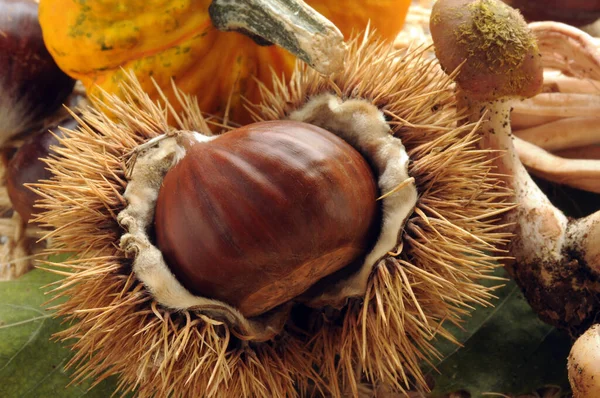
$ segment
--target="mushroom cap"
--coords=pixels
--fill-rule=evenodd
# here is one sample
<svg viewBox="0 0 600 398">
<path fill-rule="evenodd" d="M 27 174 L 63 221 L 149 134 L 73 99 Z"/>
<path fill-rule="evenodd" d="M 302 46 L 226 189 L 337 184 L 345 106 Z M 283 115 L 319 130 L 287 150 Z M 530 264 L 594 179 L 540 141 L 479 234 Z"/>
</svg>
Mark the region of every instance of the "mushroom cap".
<svg viewBox="0 0 600 398">
<path fill-rule="evenodd" d="M 438 0 L 433 7 L 430 22 L 430 30 L 434 43 L 436 55 L 444 71 L 449 74 L 461 67 L 455 79 L 460 88 L 475 100 L 488 101 L 509 97 L 518 97 L 527 98 L 539 93 L 543 82 L 543 69 L 540 54 L 534 37 L 522 16 L 518 11 L 498 0 Z"/>
</svg>

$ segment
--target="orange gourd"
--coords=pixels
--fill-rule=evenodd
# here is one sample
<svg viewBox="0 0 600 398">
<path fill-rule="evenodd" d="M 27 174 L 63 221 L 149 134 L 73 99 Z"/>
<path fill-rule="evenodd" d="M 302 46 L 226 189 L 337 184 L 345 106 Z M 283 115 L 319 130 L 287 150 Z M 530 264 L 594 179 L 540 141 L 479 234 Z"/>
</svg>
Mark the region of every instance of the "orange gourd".
<svg viewBox="0 0 600 398">
<path fill-rule="evenodd" d="M 231 95 L 230 119 L 240 123 L 249 122 L 249 116 L 243 106 L 242 95 L 252 101 L 257 99 L 258 91 L 254 77 L 269 84 L 271 80 L 271 67 L 276 73 L 289 75 L 295 59 L 291 54 L 276 46 L 261 47 L 249 38 L 239 33 L 218 31 L 212 26 L 208 11 L 211 0 L 40 0 L 39 17 L 46 45 L 60 68 L 74 78 L 81 80 L 91 95 L 102 97 L 102 90 L 112 93 L 119 93 L 118 85 L 127 69 L 133 71 L 147 93 L 154 99 L 158 95 L 151 78 L 166 91 L 172 103 L 176 103 L 171 88 L 171 78 L 185 92 L 197 96 L 201 111 L 222 116 Z M 393 39 L 402 26 L 411 0 L 307 0 L 308 4 L 336 24 L 347 39 L 352 31 L 364 30 L 368 22 L 386 39 Z"/>
</svg>

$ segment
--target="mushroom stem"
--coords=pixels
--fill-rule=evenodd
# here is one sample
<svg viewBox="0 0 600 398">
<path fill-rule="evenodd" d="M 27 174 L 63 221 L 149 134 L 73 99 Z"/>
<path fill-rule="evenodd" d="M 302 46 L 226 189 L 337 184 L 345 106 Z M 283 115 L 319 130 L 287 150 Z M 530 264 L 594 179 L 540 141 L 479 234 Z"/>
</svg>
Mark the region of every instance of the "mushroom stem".
<svg viewBox="0 0 600 398">
<path fill-rule="evenodd" d="M 519 159 L 514 140 L 520 145 L 524 142 L 513 138 L 508 117 L 511 103 L 497 101 L 489 103 L 472 102 L 470 106 L 471 120 L 477 120 L 482 111 L 486 112 L 481 127 L 483 136 L 481 142 L 482 148 L 501 150 L 505 154 L 494 161 L 498 172 L 506 175 L 506 181 L 514 190 L 514 200 L 519 206 L 506 215 L 506 222 L 512 225 L 515 236 L 508 246 L 509 255 L 514 259 L 505 263 L 505 267 L 522 289 L 531 306 L 543 320 L 558 327 L 564 328 L 577 335 L 589 326 L 600 308 L 596 298 L 599 293 L 600 248 L 597 243 L 600 238 L 600 212 L 580 220 L 570 220 L 553 205 L 532 179 Z"/>
<path fill-rule="evenodd" d="M 506 268 L 521 288 L 532 307 L 546 322 L 569 330 L 576 334 L 584 330 L 592 323 L 600 308 L 597 297 L 600 292 L 600 277 L 590 270 L 597 266 L 599 248 L 590 255 L 585 250 L 591 250 L 600 236 L 600 229 L 597 215 L 583 220 L 571 221 L 553 205 L 532 179 L 519 159 L 513 141 L 510 116 L 511 106 L 519 107 L 511 100 L 535 96 L 542 87 L 542 65 L 535 41 L 521 15 L 497 0 L 438 0 L 433 7 L 430 25 L 436 53 L 443 69 L 449 74 L 461 64 L 456 80 L 461 99 L 471 122 L 481 120 L 481 147 L 504 152 L 493 161 L 498 172 L 505 176 L 506 183 L 515 190 L 513 200 L 519 205 L 506 215 L 506 222 L 511 225 L 515 236 L 508 245 L 509 254 L 514 259 L 506 263 Z M 600 100 L 588 95 L 560 94 L 562 101 L 566 98 L 587 110 L 584 115 L 576 114 L 571 116 L 589 116 L 594 109 L 600 110 Z M 554 94 L 540 94 L 533 100 L 524 100 L 530 108 L 536 103 L 555 100 Z M 550 115 L 562 115 L 555 111 Z M 562 103 L 556 109 L 566 106 Z"/>
<path fill-rule="evenodd" d="M 511 115 L 511 125 L 514 130 L 520 130 L 530 128 L 541 125 L 553 122 L 562 119 L 562 118 L 558 116 L 538 115 L 533 115 L 524 113 L 520 113 L 513 108 Z"/>
<path fill-rule="evenodd" d="M 553 93 L 541 93 L 532 98 L 513 104 L 514 112 L 522 114 L 563 117 L 583 117 L 600 114 L 600 98 L 597 94 Z"/>
<path fill-rule="evenodd" d="M 566 24 L 550 21 L 543 22 L 534 22 L 529 24 L 529 27 L 536 37 L 543 61 L 544 67 L 557 69 L 563 71 L 565 74 L 582 78 L 588 78 L 596 80 L 600 80 L 600 54 L 595 40 L 589 35 L 581 30 Z"/>
<path fill-rule="evenodd" d="M 591 192 L 600 193 L 600 160 L 567 159 L 556 156 L 531 143 L 515 137 L 515 143 L 516 151 L 524 165 L 535 175 L 539 176 L 547 180 L 566 185 Z"/>
<path fill-rule="evenodd" d="M 517 236 L 511 243 L 509 248 L 510 254 L 515 260 L 515 264 L 537 260 L 548 261 L 557 261 L 561 256 L 561 244 L 566 230 L 567 218 L 563 213 L 554 207 L 546 196 L 534 182 L 520 160 L 514 144 L 511 130 L 510 119 L 511 102 L 506 100 L 499 100 L 485 103 L 478 101 L 472 101 L 468 103 L 471 121 L 479 120 L 483 117 L 481 125 L 482 137 L 480 144 L 482 148 L 502 151 L 503 155 L 496 158 L 495 163 L 496 171 L 505 176 L 505 181 L 514 191 L 514 200 L 519 206 L 507 215 L 507 222 L 513 225 L 513 230 Z"/>
<path fill-rule="evenodd" d="M 595 159 L 600 160 L 600 145 L 595 145 L 593 146 L 589 146 L 573 148 L 568 149 L 559 151 L 555 153 L 558 156 L 569 159 Z"/>
<path fill-rule="evenodd" d="M 577 117 L 573 118 L 566 118 L 529 128 L 514 131 L 515 135 L 524 140 L 539 147 L 552 152 L 560 150 L 596 144 L 600 144 L 600 117 Z"/>
<path fill-rule="evenodd" d="M 583 94 L 600 94 L 600 81 L 587 78 L 582 78 L 567 76 L 560 71 L 554 70 L 544 70 L 544 92 L 578 93 Z"/>
<path fill-rule="evenodd" d="M 570 224 L 569 237 L 571 245 L 578 248 L 582 256 L 582 260 L 589 265 L 589 269 L 595 273 L 595 275 L 600 275 L 600 210 L 588 216 L 574 221 Z"/>
</svg>

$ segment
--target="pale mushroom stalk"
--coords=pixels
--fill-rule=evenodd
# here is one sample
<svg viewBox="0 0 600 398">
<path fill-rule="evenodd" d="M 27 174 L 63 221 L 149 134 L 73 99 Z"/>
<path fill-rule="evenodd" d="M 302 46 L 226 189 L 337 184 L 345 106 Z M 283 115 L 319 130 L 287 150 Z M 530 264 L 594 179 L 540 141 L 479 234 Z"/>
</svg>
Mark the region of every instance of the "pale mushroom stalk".
<svg viewBox="0 0 600 398">
<path fill-rule="evenodd" d="M 600 236 L 599 213 L 578 221 L 569 221 L 565 215 L 554 206 L 534 182 L 521 162 L 515 149 L 511 129 L 510 112 L 515 100 L 530 97 L 538 93 L 542 86 L 543 71 L 540 54 L 534 38 L 520 14 L 505 4 L 495 0 L 439 0 L 433 7 L 430 26 L 437 56 L 443 69 L 450 73 L 461 67 L 455 79 L 459 90 L 457 94 L 463 102 L 470 122 L 481 120 L 481 147 L 504 152 L 495 160 L 496 172 L 505 174 L 505 182 L 515 190 L 513 200 L 519 205 L 507 215 L 507 222 L 511 224 L 515 237 L 509 244 L 508 250 L 513 259 L 505 265 L 520 286 L 531 305 L 545 321 L 576 333 L 589 326 L 600 307 L 596 300 L 598 276 L 591 268 L 599 260 L 597 255 L 588 255 L 584 250 L 592 245 L 589 236 Z"/>
<path fill-rule="evenodd" d="M 552 152 L 572 148 L 600 144 L 600 117 L 594 116 L 585 117 L 565 118 L 536 126 L 522 129 L 515 129 L 513 123 L 514 134 L 520 138 L 545 150 Z"/>
<path fill-rule="evenodd" d="M 568 93 L 541 93 L 532 98 L 527 99 L 519 103 L 514 103 L 514 111 L 518 113 L 524 113 L 532 115 L 568 117 L 582 117 L 600 114 L 600 97 L 596 94 Z"/>
<path fill-rule="evenodd" d="M 576 93 L 591 94 L 600 94 L 600 81 L 589 78 L 581 78 L 565 75 L 563 71 L 552 69 L 546 69 L 544 72 L 544 92 Z"/>
<path fill-rule="evenodd" d="M 562 119 L 561 117 L 557 116 L 548 116 L 532 115 L 523 113 L 519 113 L 515 111 L 514 106 L 511 115 L 511 125 L 514 130 L 520 130 L 530 128 L 549 123 Z"/>
<path fill-rule="evenodd" d="M 528 25 L 536 38 L 542 57 L 544 67 L 561 70 L 567 75 L 598 80 L 600 80 L 600 55 L 598 52 L 598 45 L 595 39 L 588 34 L 581 30 L 569 25 L 552 21 L 546 21 L 542 22 L 534 22 Z"/>
<path fill-rule="evenodd" d="M 521 161 L 527 168 L 533 174 L 548 180 L 591 192 L 600 193 L 600 160 L 580 159 L 566 159 L 552 154 L 534 144 L 515 137 L 514 140 L 516 151 Z"/>
<path fill-rule="evenodd" d="M 598 191 L 598 163 L 594 161 L 597 157 L 600 134 L 598 127 L 599 118 L 595 117 L 600 111 L 600 82 L 600 54 L 596 39 L 574 27 L 556 22 L 548 21 L 528 24 L 536 37 L 545 69 L 544 76 L 544 93 L 515 104 L 512 113 L 512 125 L 516 135 L 527 142 L 517 140 L 515 144 L 521 160 L 532 173 L 554 182 L 594 192 Z M 579 147 L 578 151 L 570 151 L 563 155 L 555 152 Z"/>
<path fill-rule="evenodd" d="M 600 145 L 595 145 L 593 146 L 589 146 L 572 148 L 559 151 L 556 152 L 556 155 L 560 156 L 567 159 L 593 159 L 600 160 Z"/>
</svg>

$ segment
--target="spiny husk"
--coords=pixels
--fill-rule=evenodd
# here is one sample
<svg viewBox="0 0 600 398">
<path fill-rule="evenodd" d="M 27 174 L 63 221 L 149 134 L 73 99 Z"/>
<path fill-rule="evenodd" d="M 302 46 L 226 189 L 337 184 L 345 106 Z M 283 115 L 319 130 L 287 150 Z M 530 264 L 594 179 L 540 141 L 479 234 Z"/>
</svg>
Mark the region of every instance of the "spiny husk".
<svg viewBox="0 0 600 398">
<path fill-rule="evenodd" d="M 415 380 L 417 386 L 426 385 L 418 364 L 439 356 L 430 342 L 436 334 L 454 340 L 444 327 L 444 322 L 457 323 L 474 303 L 487 305 L 492 291 L 477 282 L 488 277 L 498 260 L 508 235 L 503 232 L 502 213 L 515 206 L 508 200 L 510 192 L 492 171 L 491 158 L 500 154 L 478 149 L 477 125 L 456 126 L 462 112 L 457 111 L 450 78 L 441 73 L 437 62 L 428 58 L 428 48 L 396 52 L 386 44 L 369 41 L 366 35 L 364 40 L 353 40 L 344 72 L 330 79 L 325 78 L 300 63 L 288 84 L 281 78 L 274 77 L 273 91 L 261 85 L 263 103 L 251 107 L 257 120 L 281 119 L 313 97 L 324 92 L 336 93 L 342 98 L 361 98 L 369 100 L 383 111 L 389 119 L 393 134 L 401 138 L 412 161 L 408 172 L 415 178 L 420 195 L 415 212 L 406 225 L 399 252 L 382 260 L 373 275 L 364 301 L 350 303 L 341 323 L 323 322 L 315 332 L 312 355 L 325 365 L 320 374 L 332 383 L 341 380 L 335 391 L 358 391 L 353 370 L 360 369 L 370 382 L 382 381 L 402 391 Z"/>
<path fill-rule="evenodd" d="M 75 355 L 69 366 L 77 366 L 75 381 L 90 377 L 99 381 L 113 374 L 120 374 L 119 392 L 137 391 L 140 396 L 286 396 L 359 394 L 365 383 L 386 384 L 399 391 L 426 384 L 418 365 L 437 356 L 431 340 L 437 335 L 452 339 L 443 324 L 458 322 L 474 303 L 487 304 L 492 297 L 491 290 L 478 284 L 494 268 L 507 237 L 502 231 L 501 214 L 513 206 L 505 200 L 509 193 L 493 173 L 489 152 L 478 150 L 476 126 L 455 127 L 458 117 L 448 78 L 437 68 L 436 62 L 423 58 L 421 50 L 399 54 L 365 34 L 364 40 L 353 40 L 344 72 L 331 81 L 300 65 L 288 86 L 279 78 L 272 93 L 263 88 L 264 102 L 253 109 L 258 119 L 281 119 L 311 96 L 328 90 L 344 96 L 369 99 L 388 114 L 394 133 L 401 137 L 413 161 L 409 170 L 416 179 L 421 196 L 416 211 L 407 224 L 397 254 L 391 254 L 376 266 L 364 299 L 351 299 L 344 311 L 301 310 L 280 335 L 270 343 L 240 342 L 223 323 L 193 311 L 174 312 L 158 306 L 132 274 L 129 260 L 117 249 L 121 232 L 115 217 L 125 206 L 122 194 L 126 185 L 126 161 L 134 148 L 151 137 L 178 129 L 210 133 L 194 101 L 181 95 L 184 111 L 181 115 L 171 114 L 175 127 L 169 126 L 169 107 L 152 103 L 135 82 L 124 85 L 125 99 L 108 96 L 105 105 L 108 116 L 92 109 L 84 110 L 79 131 L 68 131 L 56 158 L 47 161 L 55 177 L 36 186 L 43 197 L 40 203 L 45 210 L 37 220 L 53 228 L 53 252 L 76 253 L 70 260 L 55 265 L 55 271 L 66 276 L 54 290 L 54 296 L 67 298 L 55 306 L 57 313 L 71 323 L 57 338 L 71 341 Z"/>
</svg>

